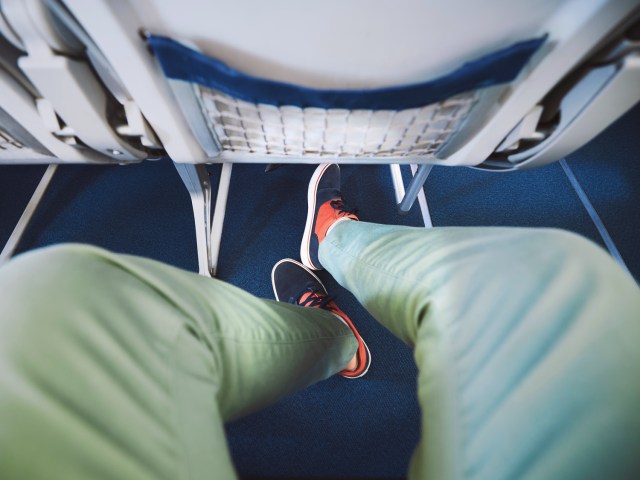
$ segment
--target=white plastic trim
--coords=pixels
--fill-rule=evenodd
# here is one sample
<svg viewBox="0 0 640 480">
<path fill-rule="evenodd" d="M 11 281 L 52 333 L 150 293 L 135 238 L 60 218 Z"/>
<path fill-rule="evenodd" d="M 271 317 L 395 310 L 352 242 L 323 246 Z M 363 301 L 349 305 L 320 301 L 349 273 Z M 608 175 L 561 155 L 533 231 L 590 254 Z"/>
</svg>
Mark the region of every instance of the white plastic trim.
<svg viewBox="0 0 640 480">
<path fill-rule="evenodd" d="M 535 152 L 531 152 L 533 156 L 520 163 L 517 168 L 527 168 L 541 166 L 557 160 L 578 149 L 590 139 L 594 137 L 636 104 L 640 99 L 640 53 L 635 53 L 626 58 L 615 75 L 595 93 L 595 98 L 579 99 L 587 102 L 576 105 L 577 110 L 567 124 Z"/>
<path fill-rule="evenodd" d="M 440 163 L 444 165 L 477 165 L 490 155 L 514 126 L 531 110 L 558 81 L 583 59 L 613 28 L 624 20 L 638 8 L 637 0 L 574 0 L 565 3 L 553 17 L 544 26 L 540 33 L 549 35 L 542 49 L 534 55 L 529 65 L 514 83 L 512 90 L 501 102 L 500 106 L 479 131 L 461 147 L 444 148 L 438 155 L 443 159 Z"/>
<path fill-rule="evenodd" d="M 44 158 L 37 156 L 30 158 L 23 158 L 1 159 L 1 163 L 38 163 L 42 164 L 57 163 L 108 163 L 110 159 L 91 150 L 74 148 L 55 137 L 46 127 L 36 107 L 34 100 L 26 90 L 5 72 L 0 69 L 0 107 L 35 138 L 43 146 L 57 158 L 48 157 Z"/>
<path fill-rule="evenodd" d="M 38 90 L 53 106 L 56 112 L 84 143 L 106 156 L 113 158 L 120 162 L 144 159 L 147 153 L 137 150 L 120 139 L 111 128 L 106 119 L 106 98 L 103 88 L 89 67 L 85 63 L 55 54 L 52 48 L 60 50 L 64 47 L 51 25 L 51 15 L 38 0 L 5 0 L 2 4 L 3 12 L 13 28 L 20 37 L 28 55 L 19 58 L 18 63 L 20 68 Z"/>
<path fill-rule="evenodd" d="M 91 37 L 111 65 L 147 120 L 153 128 L 172 160 L 179 163 L 203 163 L 211 161 L 201 148 L 183 118 L 164 77 L 139 33 L 145 24 L 126 1 L 115 2 L 107 0 L 64 0 L 65 4 Z"/>
</svg>

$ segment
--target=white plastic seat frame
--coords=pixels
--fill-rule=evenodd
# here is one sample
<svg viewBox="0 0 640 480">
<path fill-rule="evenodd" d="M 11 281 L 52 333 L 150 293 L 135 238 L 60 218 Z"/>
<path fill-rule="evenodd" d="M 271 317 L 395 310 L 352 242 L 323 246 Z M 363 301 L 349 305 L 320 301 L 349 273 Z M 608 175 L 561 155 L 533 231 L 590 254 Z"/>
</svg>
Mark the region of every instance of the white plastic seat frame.
<svg viewBox="0 0 640 480">
<path fill-rule="evenodd" d="M 7 139 L 0 150 L 0 163 L 50 163 L 0 255 L 0 264 L 6 262 L 13 254 L 33 215 L 43 198 L 59 163 L 105 163 L 137 161 L 147 156 L 121 140 L 113 133 L 104 116 L 105 106 L 105 95 L 85 64 L 59 55 L 54 52 L 74 53 L 75 45 L 71 46 L 53 29 L 51 13 L 37 0 L 18 2 L 7 0 L 1 6 L 1 32 L 6 42 L 24 53 L 8 71 L 0 70 L 0 83 L 2 118 L 11 124 L 0 127 L 22 130 L 30 138 L 26 144 L 16 140 L 5 131 L 2 138 Z M 138 120 L 138 126 L 129 124 L 127 134 L 142 136 L 149 134 L 140 116 L 136 117 L 135 106 L 128 102 L 128 119 Z M 55 109 L 46 93 L 58 98 L 55 102 L 65 113 L 61 115 L 76 128 L 60 126 Z M 80 136 L 91 148 L 75 148 L 75 134 Z M 46 91 L 44 97 L 37 87 L 44 87 Z M 10 62 L 15 60 L 13 53 L 6 60 Z M 3 52 L 11 51 L 8 45 Z"/>
</svg>

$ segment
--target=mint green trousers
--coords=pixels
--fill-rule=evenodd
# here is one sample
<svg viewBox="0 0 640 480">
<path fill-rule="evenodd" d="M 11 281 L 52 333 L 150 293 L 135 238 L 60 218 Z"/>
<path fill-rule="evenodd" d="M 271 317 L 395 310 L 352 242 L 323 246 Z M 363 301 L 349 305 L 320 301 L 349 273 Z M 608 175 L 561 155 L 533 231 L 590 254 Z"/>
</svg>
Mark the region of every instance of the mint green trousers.
<svg viewBox="0 0 640 480">
<path fill-rule="evenodd" d="M 345 221 L 334 228 L 320 248 L 320 261 L 388 329 L 415 349 L 422 420 L 422 438 L 413 457 L 408 476 L 415 479 L 633 478 L 640 468 L 640 290 L 599 247 L 575 235 L 560 231 L 499 228 L 444 228 L 428 230 Z M 23 254 L 0 269 L 0 479 L 159 479 L 235 478 L 224 435 L 223 422 L 262 408 L 288 394 L 341 371 L 353 355 L 357 345 L 349 330 L 331 314 L 257 298 L 232 286 L 145 259 L 115 254 L 89 246 L 65 245 Z"/>
</svg>

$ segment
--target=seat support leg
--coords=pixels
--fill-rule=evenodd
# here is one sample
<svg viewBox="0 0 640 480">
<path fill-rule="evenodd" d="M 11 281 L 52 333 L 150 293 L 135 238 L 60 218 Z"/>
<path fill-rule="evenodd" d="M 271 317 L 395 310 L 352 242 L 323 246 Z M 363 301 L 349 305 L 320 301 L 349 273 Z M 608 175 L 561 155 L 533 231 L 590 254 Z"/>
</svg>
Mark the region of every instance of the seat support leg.
<svg viewBox="0 0 640 480">
<path fill-rule="evenodd" d="M 417 198 L 420 208 L 425 228 L 432 228 L 433 226 L 427 201 L 425 192 L 423 186 L 419 190 Z M 412 163 L 411 168 L 412 174 L 415 176 L 418 169 L 418 165 Z"/>
<path fill-rule="evenodd" d="M 46 170 L 43 176 L 35 190 L 16 226 L 13 231 L 0 254 L 0 265 L 8 261 L 12 256 L 18 245 L 47 189 L 57 169 L 58 164 L 50 164 Z"/>
<path fill-rule="evenodd" d="M 214 277 L 217 272 L 218 262 L 221 240 L 223 225 L 226 211 L 226 207 L 232 170 L 232 162 L 222 164 L 216 200 L 211 230 L 211 245 L 210 249 L 211 267 L 211 271 Z"/>
<path fill-rule="evenodd" d="M 418 168 L 411 181 L 402 200 L 398 206 L 399 212 L 401 214 L 407 214 L 413 205 L 428 176 L 434 166 L 430 164 L 421 164 Z"/>
<path fill-rule="evenodd" d="M 413 177 L 406 191 L 404 185 L 400 165 L 396 164 L 390 165 L 392 179 L 399 213 L 405 216 L 409 211 L 417 198 L 419 203 L 422 216 L 425 227 L 429 228 L 433 227 L 423 186 L 433 166 L 430 164 L 423 164 L 419 166 L 412 164 L 411 169 Z"/>
<path fill-rule="evenodd" d="M 213 220 L 211 219 L 212 201 L 212 195 L 211 182 L 205 165 L 195 165 L 173 162 L 190 195 L 193 210 L 195 226 L 198 257 L 199 273 L 204 276 L 215 276 L 217 270 L 221 239 L 232 168 L 232 164 L 222 164 L 222 165 L 214 211 Z"/>
<path fill-rule="evenodd" d="M 211 232 L 210 228 L 211 210 L 211 187 L 208 173 L 206 169 L 205 165 L 197 165 L 173 162 L 190 195 L 194 217 L 196 236 L 199 274 L 205 276 L 211 276 L 212 272 L 212 268 L 210 256 L 210 243 Z"/>
</svg>

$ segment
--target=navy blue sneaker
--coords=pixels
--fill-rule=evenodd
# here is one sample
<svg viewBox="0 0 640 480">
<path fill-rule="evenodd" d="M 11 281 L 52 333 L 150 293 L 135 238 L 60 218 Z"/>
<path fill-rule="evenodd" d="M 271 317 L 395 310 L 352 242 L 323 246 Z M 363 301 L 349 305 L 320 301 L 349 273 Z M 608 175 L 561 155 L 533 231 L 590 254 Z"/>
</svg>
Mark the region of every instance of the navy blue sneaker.
<svg viewBox="0 0 640 480">
<path fill-rule="evenodd" d="M 334 304 L 334 298 L 328 295 L 326 289 L 318 277 L 311 271 L 299 262 L 287 258 L 276 263 L 272 270 L 272 284 L 276 300 L 310 308 L 321 308 L 334 314 L 346 325 L 351 329 L 358 342 L 357 357 L 357 367 L 353 370 L 344 370 L 338 373 L 346 378 L 354 379 L 364 376 L 367 372 L 371 363 L 371 353 L 349 317 Z"/>
<path fill-rule="evenodd" d="M 310 181 L 308 189 L 308 213 L 302 240 L 300 254 L 302 263 L 309 268 L 315 270 L 321 270 L 322 266 L 319 261 L 318 256 L 319 246 L 326 236 L 330 227 L 341 221 L 349 219 L 358 221 L 357 213 L 345 206 L 340 190 L 340 167 L 336 164 L 324 164 L 317 167 Z"/>
</svg>

